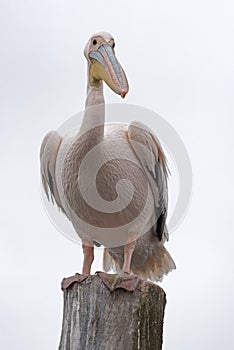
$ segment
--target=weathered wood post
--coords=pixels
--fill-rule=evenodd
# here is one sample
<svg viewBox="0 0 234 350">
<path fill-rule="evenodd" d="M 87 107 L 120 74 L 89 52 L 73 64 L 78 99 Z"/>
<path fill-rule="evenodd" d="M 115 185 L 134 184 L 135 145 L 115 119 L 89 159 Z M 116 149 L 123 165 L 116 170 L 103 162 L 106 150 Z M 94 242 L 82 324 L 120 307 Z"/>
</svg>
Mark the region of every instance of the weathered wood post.
<svg viewBox="0 0 234 350">
<path fill-rule="evenodd" d="M 162 350 L 162 344 L 164 310 L 166 302 L 166 296 L 164 291 L 156 284 L 139 279 L 134 291 L 128 291 L 121 288 L 113 291 L 110 291 L 99 275 L 91 275 L 80 283 L 68 283 L 64 291 L 64 306 L 62 330 L 59 348 L 59 350 Z"/>
</svg>

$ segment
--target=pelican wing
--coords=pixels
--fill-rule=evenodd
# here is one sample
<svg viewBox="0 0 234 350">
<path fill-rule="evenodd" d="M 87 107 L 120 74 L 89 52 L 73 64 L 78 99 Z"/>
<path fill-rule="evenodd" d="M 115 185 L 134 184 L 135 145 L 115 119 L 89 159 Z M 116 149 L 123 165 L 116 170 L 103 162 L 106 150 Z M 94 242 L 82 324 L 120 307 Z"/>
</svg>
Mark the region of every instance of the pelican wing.
<svg viewBox="0 0 234 350">
<path fill-rule="evenodd" d="M 65 213 L 64 209 L 61 202 L 58 191 L 56 182 L 55 173 L 56 161 L 58 152 L 62 139 L 62 138 L 56 131 L 52 131 L 47 133 L 42 142 L 40 152 L 41 177 L 42 181 L 43 188 L 47 197 L 47 199 L 52 201 L 52 203 L 56 202 L 57 206 L 61 210 Z"/>
<path fill-rule="evenodd" d="M 166 225 L 166 221 L 168 204 L 168 189 L 167 185 L 168 169 L 165 155 L 158 139 L 148 127 L 142 123 L 134 121 L 128 126 L 128 136 L 129 142 L 142 166 L 148 178 L 154 198 L 155 206 L 155 222 L 156 222 L 152 228 L 159 240 L 168 240 L 168 233 Z"/>
</svg>

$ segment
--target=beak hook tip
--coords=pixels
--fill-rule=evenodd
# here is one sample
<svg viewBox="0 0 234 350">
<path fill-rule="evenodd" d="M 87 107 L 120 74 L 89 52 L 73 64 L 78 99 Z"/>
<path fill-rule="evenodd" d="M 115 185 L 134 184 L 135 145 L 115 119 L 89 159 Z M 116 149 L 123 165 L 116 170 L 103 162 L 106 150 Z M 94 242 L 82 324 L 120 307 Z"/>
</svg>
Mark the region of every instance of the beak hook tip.
<svg viewBox="0 0 234 350">
<path fill-rule="evenodd" d="M 125 97 L 127 93 L 127 91 L 123 90 L 120 95 L 121 95 L 122 98 L 126 98 Z"/>
</svg>

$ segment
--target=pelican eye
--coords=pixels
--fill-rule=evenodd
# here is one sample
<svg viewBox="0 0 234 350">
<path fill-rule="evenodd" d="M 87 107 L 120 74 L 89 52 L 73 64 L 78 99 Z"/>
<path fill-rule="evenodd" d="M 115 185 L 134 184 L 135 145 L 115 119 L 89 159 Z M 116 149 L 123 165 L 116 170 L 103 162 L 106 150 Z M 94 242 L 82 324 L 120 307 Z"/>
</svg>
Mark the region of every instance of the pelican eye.
<svg viewBox="0 0 234 350">
<path fill-rule="evenodd" d="M 93 41 L 93 45 L 96 45 L 97 44 L 97 40 L 95 38 Z"/>
</svg>

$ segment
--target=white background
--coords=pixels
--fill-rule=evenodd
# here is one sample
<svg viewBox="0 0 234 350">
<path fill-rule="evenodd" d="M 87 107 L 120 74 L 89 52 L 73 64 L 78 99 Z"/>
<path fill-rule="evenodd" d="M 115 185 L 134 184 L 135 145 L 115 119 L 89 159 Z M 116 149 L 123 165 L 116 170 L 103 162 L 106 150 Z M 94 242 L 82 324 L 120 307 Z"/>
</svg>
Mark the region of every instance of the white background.
<svg viewBox="0 0 234 350">
<path fill-rule="evenodd" d="M 125 102 L 106 88 L 106 101 L 138 104 L 154 110 L 167 119 L 180 135 L 190 155 L 194 176 L 194 186 L 192 203 L 185 221 L 171 237 L 168 248 L 177 264 L 177 270 L 166 277 L 162 284 L 168 299 L 166 310 L 164 330 L 164 350 L 208 350 L 232 349 L 234 342 L 233 323 L 234 319 L 233 208 L 233 180 L 234 176 L 233 157 L 233 114 L 234 10 L 232 1 L 199 0 L 123 1 L 113 2 L 105 0 L 81 2 L 73 0 L 52 0 L 30 1 L 0 0 L 1 33 L 0 77 L 1 109 L 1 235 L 0 258 L 1 279 L 0 318 L 0 348 L 6 350 L 49 350 L 57 348 L 60 334 L 63 296 L 59 285 L 62 278 L 81 270 L 81 248 L 58 233 L 45 214 L 40 198 L 38 154 L 41 140 L 46 132 L 56 128 L 68 118 L 84 108 L 86 87 L 86 63 L 83 54 L 83 48 L 91 34 L 103 30 L 112 33 L 116 40 L 116 54 L 127 74 L 130 86 L 130 91 Z M 99 249 L 92 271 L 101 270 L 101 258 Z"/>
</svg>

